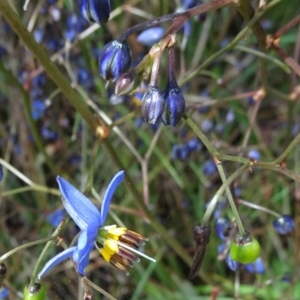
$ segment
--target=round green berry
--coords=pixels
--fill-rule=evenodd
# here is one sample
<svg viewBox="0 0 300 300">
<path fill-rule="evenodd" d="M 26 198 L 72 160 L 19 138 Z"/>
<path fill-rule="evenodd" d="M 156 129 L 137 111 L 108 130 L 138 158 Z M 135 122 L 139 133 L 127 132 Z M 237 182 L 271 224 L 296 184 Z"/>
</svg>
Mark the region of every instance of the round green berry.
<svg viewBox="0 0 300 300">
<path fill-rule="evenodd" d="M 32 285 L 26 285 L 24 288 L 24 299 L 27 300 L 45 300 L 46 298 L 46 291 L 44 286 L 40 284 L 36 283 Z"/>
<path fill-rule="evenodd" d="M 260 245 L 256 239 L 249 234 L 251 233 L 246 232 L 243 234 L 237 233 L 233 239 L 230 248 L 230 255 L 233 260 L 243 264 L 248 264 L 253 262 L 259 257 L 260 253 Z"/>
</svg>

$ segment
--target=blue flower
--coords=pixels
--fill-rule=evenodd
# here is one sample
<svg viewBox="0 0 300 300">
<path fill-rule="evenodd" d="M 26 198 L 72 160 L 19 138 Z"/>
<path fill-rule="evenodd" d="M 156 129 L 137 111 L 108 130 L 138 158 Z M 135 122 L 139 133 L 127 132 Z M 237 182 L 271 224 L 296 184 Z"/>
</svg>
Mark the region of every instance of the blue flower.
<svg viewBox="0 0 300 300">
<path fill-rule="evenodd" d="M 58 185 L 63 197 L 62 200 L 64 206 L 66 210 L 78 227 L 82 230 L 78 239 L 77 246 L 71 247 L 60 253 L 48 261 L 42 270 L 38 275 L 39 280 L 43 277 L 55 266 L 70 256 L 76 265 L 77 270 L 79 274 L 84 275 L 84 269 L 87 267 L 89 259 L 89 255 L 94 246 L 94 244 L 97 238 L 99 228 L 102 226 L 106 219 L 108 212 L 111 199 L 117 187 L 122 181 L 124 177 L 124 171 L 119 171 L 112 180 L 107 189 L 104 197 L 100 212 L 96 206 L 87 198 L 66 180 L 58 175 L 57 179 Z"/>
<path fill-rule="evenodd" d="M 102 227 L 106 219 L 108 213 L 110 202 L 115 191 L 122 181 L 124 177 L 124 171 L 120 171 L 114 177 L 110 183 L 105 193 L 100 211 L 93 203 L 67 181 L 63 177 L 57 176 L 58 185 L 63 197 L 62 200 L 65 209 L 76 224 L 81 230 L 78 240 L 77 245 L 67 249 L 57 255 L 48 261 L 42 270 L 38 275 L 39 279 L 43 278 L 51 269 L 64 260 L 71 257 L 76 267 L 77 271 L 80 275 L 84 276 L 84 271 L 88 264 L 89 260 L 89 256 L 96 242 L 104 245 L 99 251 L 105 260 L 117 268 L 127 273 L 125 266 L 131 266 L 133 261 L 138 261 L 139 259 L 134 253 L 141 255 L 151 260 L 153 260 L 136 250 L 146 239 L 137 233 L 131 231 L 126 228 L 117 228 L 115 225 Z"/>
</svg>

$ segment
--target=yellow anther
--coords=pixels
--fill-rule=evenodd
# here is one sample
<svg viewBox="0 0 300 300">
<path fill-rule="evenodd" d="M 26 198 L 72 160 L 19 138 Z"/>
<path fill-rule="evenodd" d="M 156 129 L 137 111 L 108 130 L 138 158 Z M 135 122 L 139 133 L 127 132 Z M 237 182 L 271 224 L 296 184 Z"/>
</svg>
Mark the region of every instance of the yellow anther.
<svg viewBox="0 0 300 300">
<path fill-rule="evenodd" d="M 112 255 L 116 253 L 119 249 L 119 248 L 116 242 L 112 240 L 106 240 L 104 246 L 104 247 L 108 253 L 110 253 Z"/>
<path fill-rule="evenodd" d="M 125 233 L 127 229 L 125 228 L 119 227 L 117 228 L 116 228 L 109 230 L 109 232 L 108 236 L 113 239 L 116 240 L 118 240 L 120 236 L 121 236 Z"/>
<path fill-rule="evenodd" d="M 103 257 L 105 261 L 110 262 L 111 256 L 107 251 L 105 248 L 101 248 L 103 249 L 99 249 L 101 250 L 99 251 Z"/>
</svg>

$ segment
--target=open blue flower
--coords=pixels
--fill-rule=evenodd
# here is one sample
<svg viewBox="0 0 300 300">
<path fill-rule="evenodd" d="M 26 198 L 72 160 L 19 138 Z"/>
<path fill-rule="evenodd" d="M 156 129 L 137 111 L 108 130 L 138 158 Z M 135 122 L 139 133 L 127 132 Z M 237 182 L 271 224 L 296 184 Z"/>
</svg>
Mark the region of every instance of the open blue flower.
<svg viewBox="0 0 300 300">
<path fill-rule="evenodd" d="M 110 183 L 105 193 L 100 212 L 98 209 L 92 202 L 62 177 L 58 176 L 57 179 L 58 184 L 63 197 L 62 201 L 65 208 L 68 213 L 81 230 L 78 240 L 77 245 L 67 249 L 57 255 L 48 261 L 42 270 L 38 275 L 39 280 L 40 279 L 45 276 L 51 269 L 64 260 L 71 257 L 76 266 L 77 271 L 80 275 L 84 275 L 84 271 L 88 264 L 90 252 L 91 252 L 97 239 L 99 229 L 105 222 L 108 212 L 111 199 L 116 189 L 122 181 L 124 177 L 124 171 L 119 171 L 114 177 Z"/>
</svg>

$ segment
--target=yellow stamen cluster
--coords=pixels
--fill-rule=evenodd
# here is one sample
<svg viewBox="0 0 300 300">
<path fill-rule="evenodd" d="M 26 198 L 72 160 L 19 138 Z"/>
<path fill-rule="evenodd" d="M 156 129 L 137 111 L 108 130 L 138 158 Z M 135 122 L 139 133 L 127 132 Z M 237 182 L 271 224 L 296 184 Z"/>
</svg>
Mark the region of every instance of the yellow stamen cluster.
<svg viewBox="0 0 300 300">
<path fill-rule="evenodd" d="M 100 234 L 104 239 L 103 243 L 103 247 L 100 252 L 104 259 L 120 270 L 121 270 L 127 274 L 129 274 L 126 269 L 125 266 L 133 267 L 132 262 L 134 261 L 138 263 L 139 259 L 135 253 L 138 253 L 137 249 L 144 244 L 145 238 L 139 234 L 135 232 L 131 231 L 126 228 L 119 227 L 113 226 L 106 226 Z"/>
</svg>

